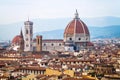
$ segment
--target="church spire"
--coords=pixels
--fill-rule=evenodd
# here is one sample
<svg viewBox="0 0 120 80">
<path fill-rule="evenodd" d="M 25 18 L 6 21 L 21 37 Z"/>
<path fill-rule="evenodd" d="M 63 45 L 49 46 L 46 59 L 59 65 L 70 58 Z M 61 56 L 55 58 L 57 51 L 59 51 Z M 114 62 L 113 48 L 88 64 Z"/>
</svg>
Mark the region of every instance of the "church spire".
<svg viewBox="0 0 120 80">
<path fill-rule="evenodd" d="M 22 30 L 21 28 L 20 36 L 23 38 L 23 35 Z"/>
<path fill-rule="evenodd" d="M 24 40 L 22 31 L 22 27 L 20 33 L 21 38 L 20 41 L 20 51 L 24 51 Z"/>
<path fill-rule="evenodd" d="M 77 10 L 76 8 L 75 19 L 79 19 L 79 15 L 77 11 Z"/>
</svg>

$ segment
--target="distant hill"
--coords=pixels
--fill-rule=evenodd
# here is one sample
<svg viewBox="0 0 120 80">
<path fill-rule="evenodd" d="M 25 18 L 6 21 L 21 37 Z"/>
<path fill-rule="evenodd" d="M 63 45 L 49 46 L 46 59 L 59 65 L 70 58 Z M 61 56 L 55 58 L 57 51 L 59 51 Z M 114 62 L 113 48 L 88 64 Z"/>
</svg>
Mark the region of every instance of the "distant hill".
<svg viewBox="0 0 120 80">
<path fill-rule="evenodd" d="M 120 38 L 120 25 L 112 25 L 114 26 L 100 27 L 89 27 L 90 35 L 91 33 L 91 38 L 94 39 L 103 38 L 101 39 L 106 38 Z M 34 39 L 36 35 L 42 35 L 44 39 L 63 39 L 64 29 L 58 29 L 60 30 L 55 30 L 42 32 L 38 32 L 34 34 Z"/>
<path fill-rule="evenodd" d="M 85 22 L 89 29 L 90 29 L 92 39 L 93 38 L 103 38 L 107 37 L 105 38 L 119 37 L 119 32 L 118 30 L 120 30 L 120 29 L 118 29 L 119 25 L 120 25 L 120 19 L 119 17 L 115 17 L 108 16 L 106 17 L 89 18 L 81 18 L 81 20 Z M 58 18 L 54 19 L 36 19 L 30 20 L 34 22 L 34 26 L 33 26 L 34 31 L 33 31 L 35 35 L 38 33 L 45 35 L 44 38 L 63 38 L 63 32 L 66 26 L 72 19 L 73 18 Z M 0 25 L 0 41 L 3 40 L 12 40 L 14 36 L 18 35 L 20 32 L 21 28 L 24 29 L 24 23 L 22 20 L 21 22 L 8 24 L 4 25 Z M 104 35 L 103 32 L 106 31 L 106 32 Z M 108 26 L 109 27 L 104 27 L 104 26 Z M 47 34 L 48 32 L 50 34 Z M 118 26 L 116 26 L 117 24 Z M 96 31 L 97 29 L 97 33 Z M 44 34 L 45 32 L 46 34 Z M 106 33 L 106 37 L 105 35 Z M 94 26 L 96 27 L 93 27 Z"/>
<path fill-rule="evenodd" d="M 91 37 L 92 39 L 103 38 L 120 38 L 120 25 L 113 25 L 113 26 L 99 27 L 89 27 L 90 33 L 91 33 Z"/>
</svg>

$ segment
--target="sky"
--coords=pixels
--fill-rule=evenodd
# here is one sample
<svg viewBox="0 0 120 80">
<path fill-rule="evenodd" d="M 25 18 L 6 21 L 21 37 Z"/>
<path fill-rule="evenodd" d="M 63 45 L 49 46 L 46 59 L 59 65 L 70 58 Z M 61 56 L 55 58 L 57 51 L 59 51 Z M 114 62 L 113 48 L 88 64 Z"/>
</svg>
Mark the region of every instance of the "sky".
<svg viewBox="0 0 120 80">
<path fill-rule="evenodd" d="M 42 18 L 40 19 L 57 18 L 73 17 L 73 13 L 74 14 L 76 9 L 77 9 L 80 17 L 94 17 L 109 16 L 113 16 L 120 17 L 120 0 L 0 0 L 0 24 L 6 24 L 13 23 L 21 21 L 25 21 L 29 18 L 28 17 L 31 19 Z"/>
</svg>

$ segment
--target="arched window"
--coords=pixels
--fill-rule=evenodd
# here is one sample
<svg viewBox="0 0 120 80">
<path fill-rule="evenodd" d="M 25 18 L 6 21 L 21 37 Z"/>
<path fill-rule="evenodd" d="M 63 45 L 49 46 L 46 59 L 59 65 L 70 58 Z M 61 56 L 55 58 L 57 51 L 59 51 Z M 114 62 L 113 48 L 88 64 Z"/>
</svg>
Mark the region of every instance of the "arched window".
<svg viewBox="0 0 120 80">
<path fill-rule="evenodd" d="M 39 44 L 40 43 L 39 38 L 37 42 Z"/>
<path fill-rule="evenodd" d="M 26 28 L 26 34 L 28 34 L 28 30 Z"/>
<path fill-rule="evenodd" d="M 32 28 L 30 31 L 30 34 L 32 34 Z"/>
</svg>

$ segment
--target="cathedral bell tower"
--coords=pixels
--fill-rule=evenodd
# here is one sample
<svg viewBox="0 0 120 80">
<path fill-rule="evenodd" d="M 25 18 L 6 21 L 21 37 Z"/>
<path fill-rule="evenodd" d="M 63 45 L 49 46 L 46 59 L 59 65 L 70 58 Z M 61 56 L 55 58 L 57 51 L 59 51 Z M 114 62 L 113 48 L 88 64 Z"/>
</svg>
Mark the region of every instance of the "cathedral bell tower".
<svg viewBox="0 0 120 80">
<path fill-rule="evenodd" d="M 24 37 L 25 35 L 24 42 L 25 40 L 24 51 L 33 51 L 33 43 L 32 45 L 33 41 L 33 22 L 32 22 L 28 20 L 29 21 L 25 21 L 24 23 L 25 31 L 24 35 L 25 33 Z"/>
</svg>

